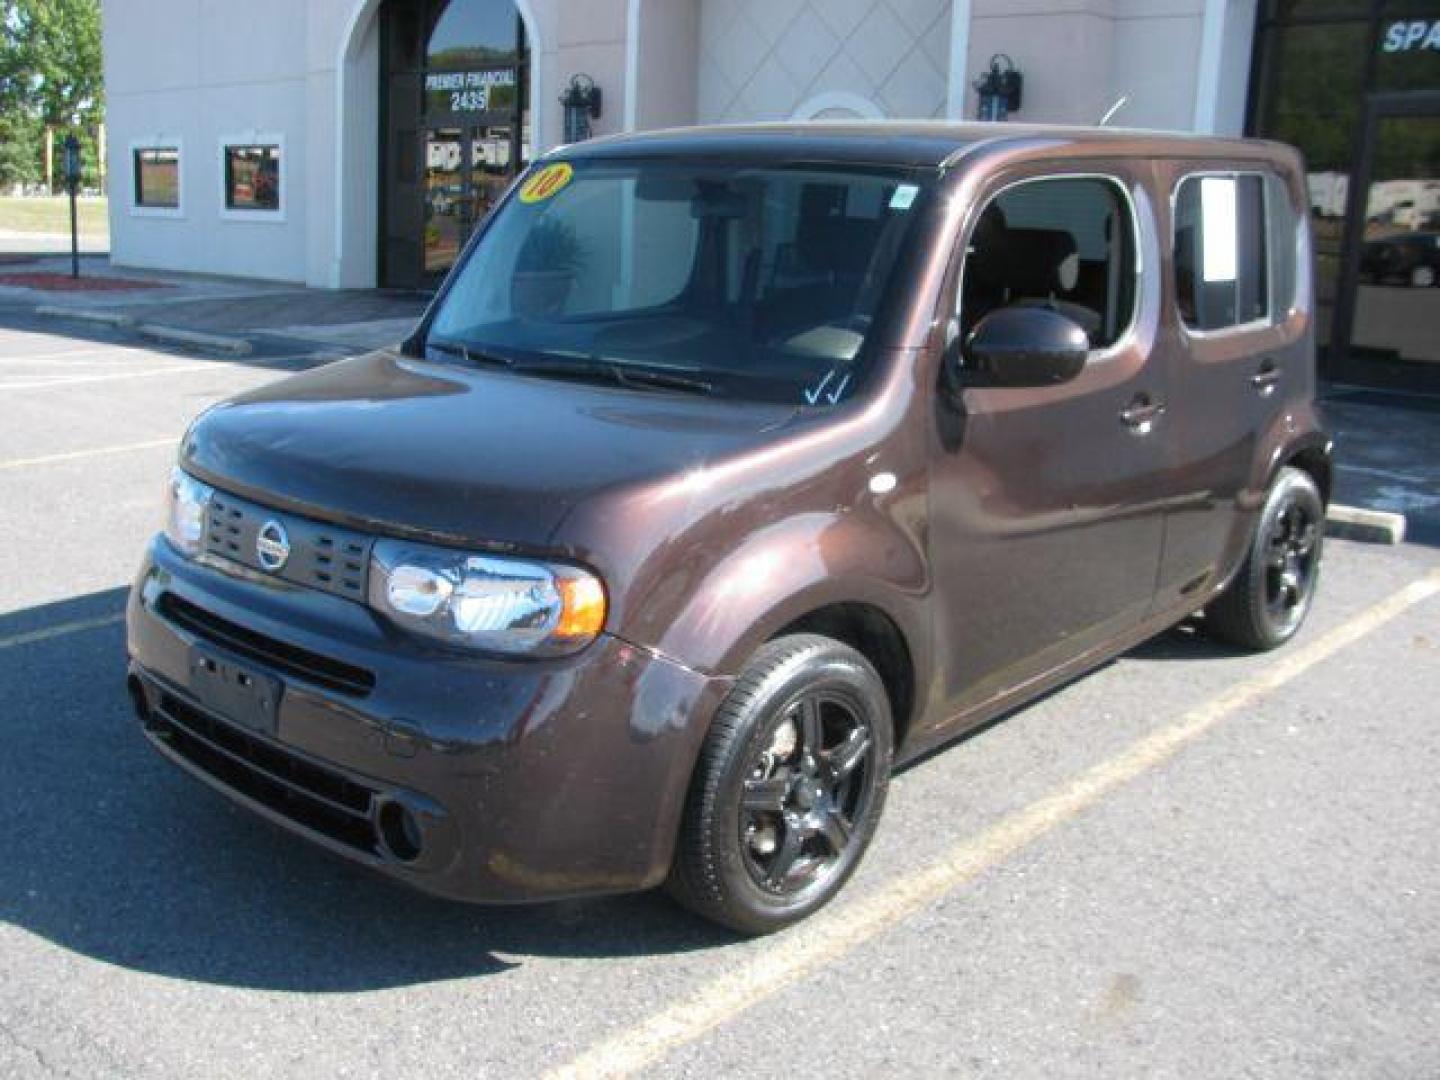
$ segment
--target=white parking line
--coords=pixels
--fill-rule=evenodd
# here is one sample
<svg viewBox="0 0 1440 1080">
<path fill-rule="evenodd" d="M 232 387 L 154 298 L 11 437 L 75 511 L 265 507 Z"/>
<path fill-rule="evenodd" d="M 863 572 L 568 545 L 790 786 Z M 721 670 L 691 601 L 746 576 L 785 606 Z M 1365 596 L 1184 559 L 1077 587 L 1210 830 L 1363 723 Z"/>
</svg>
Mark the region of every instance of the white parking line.
<svg viewBox="0 0 1440 1080">
<path fill-rule="evenodd" d="M 158 369 L 90 375 L 58 376 L 23 376 L 18 379 L 30 378 L 30 382 L 9 380 L 0 375 L 0 388 L 6 391 L 44 389 L 59 387 L 194 373 L 204 371 L 217 372 L 245 366 L 219 361 L 198 364 L 180 365 Z"/>
<path fill-rule="evenodd" d="M 765 947 L 755 959 L 705 985 L 676 1004 L 602 1042 L 548 1075 L 555 1078 L 627 1076 L 656 1062 L 903 921 L 1073 819 L 1124 784 L 1161 765 L 1225 719 L 1287 683 L 1440 591 L 1440 569 L 1414 582 L 1306 646 L 1281 655 L 1262 672 L 1186 713 L 1175 723 L 1134 742 L 1128 749 L 1083 773 L 1070 784 L 1008 816 L 980 834 L 957 845 L 936 862 L 879 890 L 869 897 L 807 921 Z"/>
<path fill-rule="evenodd" d="M 83 631 L 114 625 L 124 620 L 124 612 L 104 616 L 63 623 L 33 631 L 0 638 L 0 650 L 4 650 L 51 639 Z"/>
<path fill-rule="evenodd" d="M 116 345 L 102 348 L 86 348 L 57 352 L 26 354 L 0 354 L 0 365 L 14 362 L 78 360 L 89 357 L 119 357 L 130 359 L 169 358 L 150 350 Z M 87 362 L 99 362 L 94 359 Z"/>
<path fill-rule="evenodd" d="M 14 459 L 7 461 L 0 461 L 0 471 L 20 469 L 74 461 L 84 459 L 168 447 L 175 447 L 179 441 L 176 436 L 141 442 L 109 446 L 22 459 Z"/>
</svg>

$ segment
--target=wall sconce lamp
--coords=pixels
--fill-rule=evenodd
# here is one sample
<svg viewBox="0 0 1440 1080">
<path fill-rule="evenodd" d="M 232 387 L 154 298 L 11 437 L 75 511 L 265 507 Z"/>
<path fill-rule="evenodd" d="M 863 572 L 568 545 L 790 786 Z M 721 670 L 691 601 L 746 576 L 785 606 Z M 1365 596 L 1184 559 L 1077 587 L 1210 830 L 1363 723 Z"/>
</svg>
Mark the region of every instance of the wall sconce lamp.
<svg viewBox="0 0 1440 1080">
<path fill-rule="evenodd" d="M 1020 110 L 1022 99 L 1023 76 L 1007 54 L 997 54 L 991 57 L 989 70 L 972 84 L 979 94 L 978 119 L 986 121 L 1004 121 L 1010 112 Z"/>
<path fill-rule="evenodd" d="M 566 90 L 559 99 L 564 109 L 564 142 L 569 143 L 583 141 L 591 136 L 591 121 L 600 117 L 602 112 L 602 92 L 589 75 L 577 74 L 572 77 Z"/>
</svg>

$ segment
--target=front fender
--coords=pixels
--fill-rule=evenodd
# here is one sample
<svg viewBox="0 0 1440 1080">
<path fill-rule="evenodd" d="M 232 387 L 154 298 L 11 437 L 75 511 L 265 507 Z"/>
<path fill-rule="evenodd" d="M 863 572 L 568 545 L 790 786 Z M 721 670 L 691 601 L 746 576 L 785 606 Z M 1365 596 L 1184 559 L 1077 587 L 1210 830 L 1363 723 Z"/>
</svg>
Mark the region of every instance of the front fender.
<svg viewBox="0 0 1440 1080">
<path fill-rule="evenodd" d="M 861 604 L 877 609 L 892 621 L 904 637 L 918 674 L 928 666 L 928 636 L 924 602 L 931 588 L 927 564 L 914 541 L 889 522 L 851 514 L 811 512 L 756 531 L 705 572 L 675 610 L 648 612 L 643 624 L 655 630 L 654 646 L 660 653 L 706 674 L 735 675 L 760 645 L 803 616 L 836 604 Z"/>
</svg>

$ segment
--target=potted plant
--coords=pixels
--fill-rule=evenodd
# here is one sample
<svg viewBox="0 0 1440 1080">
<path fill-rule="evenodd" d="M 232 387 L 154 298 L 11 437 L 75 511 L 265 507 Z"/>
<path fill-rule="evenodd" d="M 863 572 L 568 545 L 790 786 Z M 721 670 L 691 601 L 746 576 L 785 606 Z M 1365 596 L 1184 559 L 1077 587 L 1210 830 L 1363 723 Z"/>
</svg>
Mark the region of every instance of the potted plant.
<svg viewBox="0 0 1440 1080">
<path fill-rule="evenodd" d="M 575 278 L 585 262 L 586 252 L 574 226 L 559 217 L 545 217 L 530 231 L 518 258 L 512 286 L 512 307 L 518 315 L 554 315 L 562 310 Z"/>
</svg>

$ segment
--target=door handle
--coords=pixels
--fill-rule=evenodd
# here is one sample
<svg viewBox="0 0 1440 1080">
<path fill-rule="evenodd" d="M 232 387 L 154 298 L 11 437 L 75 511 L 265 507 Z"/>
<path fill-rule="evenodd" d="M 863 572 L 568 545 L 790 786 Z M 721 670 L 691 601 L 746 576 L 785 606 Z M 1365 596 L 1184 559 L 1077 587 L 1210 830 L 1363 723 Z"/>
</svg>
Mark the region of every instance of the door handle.
<svg viewBox="0 0 1440 1080">
<path fill-rule="evenodd" d="M 1258 372 L 1251 377 L 1251 385 L 1263 396 L 1267 396 L 1274 391 L 1281 378 L 1281 373 L 1273 361 L 1268 359 L 1263 361 Z"/>
<path fill-rule="evenodd" d="M 1131 429 L 1135 434 L 1142 435 L 1147 434 L 1153 429 L 1154 423 L 1165 411 L 1165 406 L 1162 402 L 1153 401 L 1146 395 L 1142 394 L 1134 398 L 1128 406 L 1119 414 L 1121 422 Z"/>
</svg>

